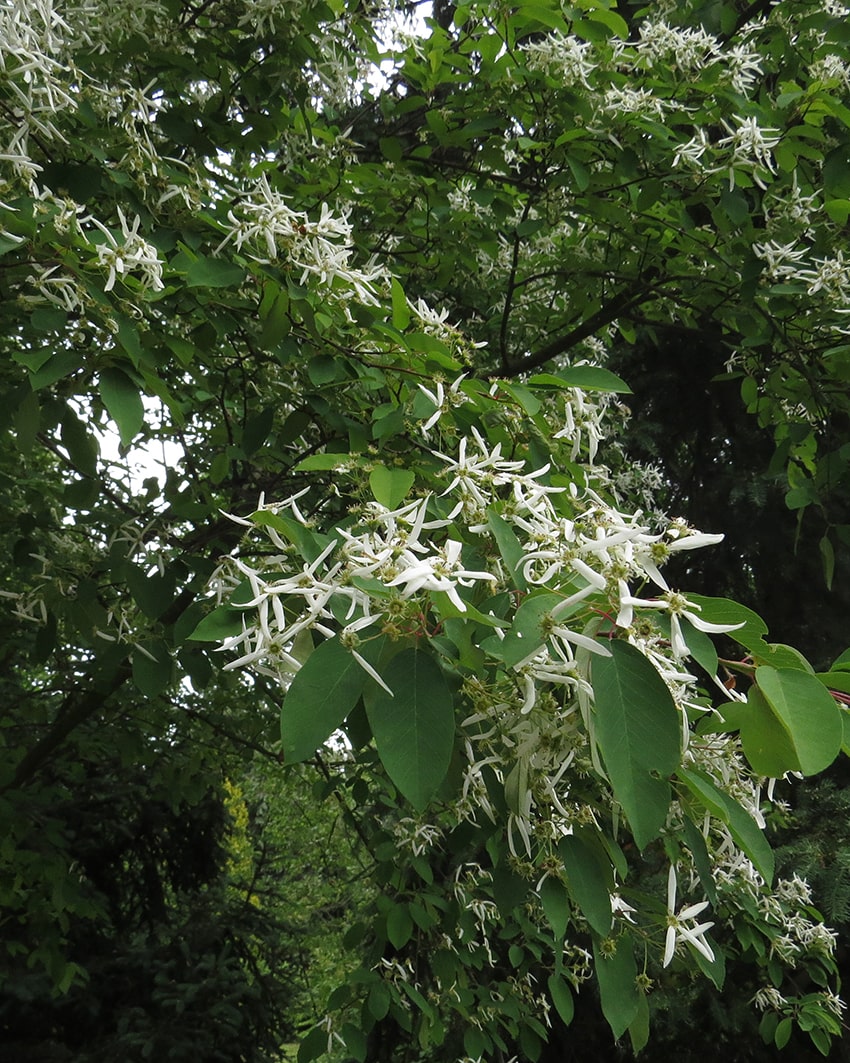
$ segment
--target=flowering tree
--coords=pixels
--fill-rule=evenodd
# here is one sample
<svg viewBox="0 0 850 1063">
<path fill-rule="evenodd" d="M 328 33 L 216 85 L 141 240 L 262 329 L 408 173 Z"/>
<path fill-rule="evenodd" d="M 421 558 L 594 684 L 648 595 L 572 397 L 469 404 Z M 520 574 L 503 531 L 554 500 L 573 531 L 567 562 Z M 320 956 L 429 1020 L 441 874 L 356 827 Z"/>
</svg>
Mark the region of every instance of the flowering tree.
<svg viewBox="0 0 850 1063">
<path fill-rule="evenodd" d="M 19 808 L 75 727 L 108 720 L 128 683 L 155 705 L 201 700 L 208 685 L 237 680 L 280 709 L 281 760 L 318 760 L 366 850 L 379 894 L 367 920 L 348 935 L 362 958 L 298 1050 L 301 1063 L 326 1054 L 383 1060 L 402 1037 L 429 1058 L 538 1058 L 552 1022 L 570 1023 L 577 991 L 592 982 L 614 1036 L 647 1043 L 653 988 L 675 970 L 722 985 L 727 957 L 748 963 L 761 983 L 762 1035 L 782 1047 L 796 1024 L 824 1053 L 841 1026 L 832 945 L 803 880 L 777 878 L 764 827 L 778 778 L 821 772 L 843 749 L 849 657 L 818 675 L 796 649 L 767 641 L 767 625 L 743 605 L 679 589 L 680 556 L 719 541 L 657 508 L 658 473 L 630 462 L 618 440 L 629 386 L 605 365 L 609 347 L 652 339 L 669 327 L 718 335 L 748 408 L 775 431 L 776 466 L 788 470 L 788 507 L 818 510 L 826 581 L 848 529 L 834 519 L 829 496 L 846 481 L 849 453 L 835 438 L 846 412 L 848 278 L 841 245 L 849 210 L 847 11 L 836 3 L 654 5 L 651 16 L 600 0 L 521 7 L 465 3 L 418 29 L 401 6 L 266 0 L 116 4 L 10 0 L 0 5 L 0 308 L 11 429 L 6 436 L 9 506 L 14 567 L 2 592 L 15 619 L 33 631 L 14 651 L 39 699 L 39 720 L 15 719 L 4 770 L 10 836 L 27 850 Z M 65 985 L 76 976 L 59 937 L 43 964 Z M 163 446 L 160 476 L 132 471 L 140 451 Z M 25 923 L 27 904 L 16 890 L 7 900 Z"/>
</svg>

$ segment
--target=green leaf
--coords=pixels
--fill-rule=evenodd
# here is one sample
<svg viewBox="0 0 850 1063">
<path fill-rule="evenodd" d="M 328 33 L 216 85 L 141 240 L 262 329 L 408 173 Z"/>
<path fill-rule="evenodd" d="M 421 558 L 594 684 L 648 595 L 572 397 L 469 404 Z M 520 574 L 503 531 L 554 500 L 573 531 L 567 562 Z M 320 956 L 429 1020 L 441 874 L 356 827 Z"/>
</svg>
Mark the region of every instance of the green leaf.
<svg viewBox="0 0 850 1063">
<path fill-rule="evenodd" d="M 681 617 L 680 622 L 680 628 L 686 645 L 691 655 L 711 677 L 717 675 L 718 657 L 716 649 L 709 635 L 695 628 L 686 617 Z M 655 618 L 659 628 L 669 639 L 671 633 L 671 619 L 669 613 L 661 613 Z"/>
<path fill-rule="evenodd" d="M 347 1049 L 353 1059 L 360 1063 L 365 1063 L 368 1050 L 366 1037 L 362 1030 L 352 1022 L 347 1022 L 343 1024 L 341 1033 Z"/>
<path fill-rule="evenodd" d="M 780 669 L 764 666 L 756 668 L 756 682 L 767 703 L 787 734 L 798 763 L 796 767 L 789 767 L 784 770 L 800 770 L 806 775 L 816 774 L 831 764 L 840 751 L 843 731 L 841 713 L 835 701 L 816 677 L 797 669 Z"/>
<path fill-rule="evenodd" d="M 614 884 L 611 866 L 604 851 L 589 837 L 573 834 L 562 839 L 557 847 L 564 864 L 564 869 L 571 895 L 592 928 L 603 937 L 610 933 L 613 919 L 610 896 Z"/>
<path fill-rule="evenodd" d="M 224 604 L 217 607 L 200 621 L 191 634 L 187 636 L 187 640 L 195 641 L 218 642 L 242 633 L 246 619 L 246 614 L 244 610 L 236 609 L 229 605 Z"/>
<path fill-rule="evenodd" d="M 311 382 L 317 387 L 323 387 L 341 380 L 345 378 L 346 372 L 342 359 L 323 354 L 318 354 L 310 358 L 307 364 L 307 371 Z"/>
<path fill-rule="evenodd" d="M 539 374 L 532 377 L 527 382 L 531 385 L 550 387 L 575 387 L 591 391 L 599 391 L 626 394 L 632 393 L 627 383 L 610 370 L 594 366 L 576 366 L 561 370 L 554 374 Z"/>
<path fill-rule="evenodd" d="M 166 610 L 173 600 L 175 585 L 174 577 L 167 572 L 163 575 L 158 572 L 149 575 L 137 566 L 128 563 L 125 568 L 125 578 L 135 601 L 146 615 L 151 619 L 158 619 Z"/>
<path fill-rule="evenodd" d="M 393 326 L 401 332 L 405 331 L 409 324 L 411 319 L 411 312 L 401 283 L 395 278 L 393 278 L 391 284 L 392 320 Z"/>
<path fill-rule="evenodd" d="M 188 266 L 186 273 L 186 281 L 187 287 L 202 287 L 219 288 L 236 286 L 245 279 L 245 270 L 231 261 L 211 258 L 199 258 Z"/>
<path fill-rule="evenodd" d="M 616 1040 L 623 1035 L 637 1016 L 640 1005 L 640 993 L 636 984 L 637 972 L 631 935 L 623 932 L 616 940 L 616 949 L 611 953 L 594 934 L 593 945 L 596 978 L 599 985 L 602 1009 Z"/>
<path fill-rule="evenodd" d="M 591 20 L 600 23 L 608 28 L 616 36 L 624 40 L 628 38 L 630 33 L 628 24 L 622 16 L 613 11 L 603 7 L 595 7 L 586 11 L 586 17 Z"/>
<path fill-rule="evenodd" d="M 567 891 L 563 883 L 558 879 L 550 875 L 542 883 L 539 892 L 542 907 L 547 920 L 551 928 L 556 941 L 563 941 L 569 921 L 570 909 Z"/>
<path fill-rule="evenodd" d="M 706 933 L 704 939 L 713 953 L 714 959 L 710 960 L 699 951 L 689 944 L 688 947 L 701 972 L 710 979 L 719 991 L 723 989 L 726 973 L 726 959 L 724 950 Z"/>
<path fill-rule="evenodd" d="M 850 144 L 844 142 L 828 154 L 824 161 L 822 169 L 823 181 L 825 193 L 828 200 L 843 199 L 850 199 Z"/>
<path fill-rule="evenodd" d="M 519 757 L 514 765 L 505 777 L 504 786 L 505 800 L 508 810 L 516 815 L 523 815 L 524 800 L 528 792 L 528 760 L 524 757 Z"/>
<path fill-rule="evenodd" d="M 640 850 L 658 836 L 666 818 L 670 802 L 670 785 L 667 779 L 679 766 L 681 723 L 678 711 L 667 686 L 656 670 L 638 649 L 625 642 L 613 641 L 610 646 L 611 657 L 594 657 L 592 668 L 595 702 L 595 729 L 596 737 L 615 796 L 622 807 Z"/>
<path fill-rule="evenodd" d="M 103 371 L 100 376 L 100 391 L 103 402 L 110 416 L 118 427 L 122 446 L 128 446 L 141 429 L 144 421 L 144 409 L 139 390 L 124 372 L 116 368 L 111 368 Z"/>
<path fill-rule="evenodd" d="M 774 1034 L 774 1042 L 777 1048 L 781 1050 L 786 1047 L 790 1039 L 792 1031 L 793 1025 L 791 1017 L 786 1016 L 779 1021 Z"/>
<path fill-rule="evenodd" d="M 387 936 L 391 944 L 397 949 L 403 948 L 411 938 L 414 926 L 408 907 L 404 904 L 396 904 L 390 909 L 387 919 Z"/>
<path fill-rule="evenodd" d="M 733 838 L 770 886 L 774 872 L 774 854 L 763 832 L 746 810 L 730 796 L 721 790 L 702 772 L 680 768 L 677 773 L 696 799 L 713 815 L 728 826 Z"/>
<path fill-rule="evenodd" d="M 407 495 L 415 480 L 415 475 L 413 471 L 407 469 L 378 465 L 371 472 L 369 478 L 370 488 L 375 499 L 389 510 L 395 510 L 400 505 Z"/>
<path fill-rule="evenodd" d="M 776 668 L 787 668 L 804 671 L 810 674 L 814 674 L 811 666 L 804 656 L 793 647 L 778 643 L 770 643 L 754 650 L 753 657 L 757 664 L 764 664 Z"/>
<path fill-rule="evenodd" d="M 712 871 L 712 867 L 705 839 L 701 831 L 688 816 L 684 816 L 682 825 L 685 843 L 692 857 L 703 888 L 708 899 L 713 905 L 717 903 L 717 894 Z"/>
<path fill-rule="evenodd" d="M 311 471 L 331 471 L 351 462 L 352 458 L 348 452 L 340 453 L 324 453 L 310 455 L 298 463 L 295 468 L 296 472 Z"/>
<path fill-rule="evenodd" d="M 32 372 L 30 379 L 31 388 L 35 391 L 48 387 L 59 380 L 71 375 L 79 369 L 79 356 L 76 351 L 60 351 L 36 371 Z"/>
<path fill-rule="evenodd" d="M 452 697 L 437 661 L 424 650 L 408 649 L 395 656 L 381 674 L 394 696 L 379 687 L 376 694 L 366 700 L 366 709 L 380 758 L 393 783 L 417 810 L 423 810 L 447 774 L 454 742 L 455 725 Z"/>
<path fill-rule="evenodd" d="M 241 442 L 243 451 L 247 456 L 254 454 L 266 441 L 273 426 L 275 410 L 273 406 L 269 406 L 247 420 L 243 429 Z"/>
<path fill-rule="evenodd" d="M 311 1063 L 326 1053 L 328 1036 L 326 1028 L 322 1025 L 313 1028 L 300 1042 L 297 1055 L 297 1063 Z"/>
<path fill-rule="evenodd" d="M 586 165 L 578 158 L 570 152 L 567 156 L 567 163 L 571 172 L 575 185 L 579 192 L 583 192 L 589 187 L 591 176 L 590 171 Z"/>
<path fill-rule="evenodd" d="M 309 563 L 315 560 L 329 544 L 330 540 L 326 537 L 312 532 L 298 521 L 284 517 L 280 514 L 274 513 L 269 510 L 258 510 L 251 514 L 251 521 L 257 526 L 261 527 L 268 526 L 273 528 L 296 546 L 304 559 Z"/>
<path fill-rule="evenodd" d="M 547 983 L 549 994 L 556 1011 L 564 1024 L 569 1026 L 574 1016 L 575 1006 L 573 996 L 568 983 L 561 975 L 554 973 L 548 977 Z"/>
<path fill-rule="evenodd" d="M 548 638 L 548 631 L 541 626 L 543 620 L 561 600 L 560 596 L 548 593 L 530 595 L 524 600 L 517 610 L 512 627 L 506 634 L 504 639 L 493 638 L 485 640 L 482 644 L 483 649 L 512 667 L 542 647 Z"/>
<path fill-rule="evenodd" d="M 38 397 L 33 390 L 29 390 L 20 402 L 14 414 L 15 442 L 20 453 L 27 457 L 31 454 L 34 445 L 40 428 L 41 412 Z"/>
<path fill-rule="evenodd" d="M 542 407 L 542 402 L 531 390 L 523 385 L 501 381 L 499 386 L 501 391 L 512 397 L 529 417 L 533 417 L 539 412 Z"/>
<path fill-rule="evenodd" d="M 767 625 L 758 614 L 737 602 L 724 598 L 709 597 L 697 594 L 688 593 L 687 597 L 690 602 L 698 606 L 700 618 L 711 623 L 734 625 L 743 624 L 741 628 L 729 633 L 728 637 L 733 639 L 748 649 L 764 648 L 764 636 L 768 630 Z"/>
<path fill-rule="evenodd" d="M 24 242 L 23 238 L 10 234 L 0 232 L 0 256 L 4 255 L 10 251 L 16 249 Z"/>
<path fill-rule="evenodd" d="M 391 995 L 389 990 L 383 982 L 378 982 L 370 988 L 367 1003 L 368 1009 L 373 1018 L 380 1022 L 385 1018 L 389 1011 L 391 1000 Z"/>
<path fill-rule="evenodd" d="M 452 601 L 446 592 L 434 591 L 431 594 L 431 603 L 435 612 L 441 620 L 458 619 L 465 621 L 473 621 L 491 628 L 500 628 L 504 626 L 504 621 L 484 613 L 465 602 L 466 608 L 462 610 Z"/>
<path fill-rule="evenodd" d="M 511 525 L 492 508 L 488 512 L 488 525 L 492 532 L 501 556 L 516 587 L 521 590 L 529 590 L 528 581 L 523 576 L 521 564 L 524 552 L 519 540 Z"/>
<path fill-rule="evenodd" d="M 151 640 L 140 644 L 134 648 L 132 656 L 132 674 L 134 683 L 139 690 L 148 697 L 155 697 L 166 690 L 170 686 L 173 679 L 173 665 L 168 647 L 163 640 Z"/>
<path fill-rule="evenodd" d="M 647 994 L 639 991 L 637 1013 L 628 1028 L 633 1053 L 637 1056 L 648 1043 L 650 1030 L 650 1012 Z"/>
<path fill-rule="evenodd" d="M 758 687 L 753 685 L 748 692 L 746 707 L 736 706 L 736 711 L 729 716 L 731 723 L 739 725 L 743 751 L 753 770 L 758 774 L 766 777 L 781 778 L 786 771 L 799 771 L 799 762 L 791 738 Z"/>
<path fill-rule="evenodd" d="M 847 649 L 840 654 L 831 665 L 830 671 L 841 670 L 850 671 L 850 649 Z"/>
<path fill-rule="evenodd" d="M 343 646 L 336 637 L 325 641 L 315 648 L 295 675 L 284 697 L 280 718 L 283 753 L 286 763 L 298 762 L 309 758 L 339 728 L 362 694 L 367 674 L 350 651 Z"/>
<path fill-rule="evenodd" d="M 83 423 L 71 409 L 66 409 L 61 422 L 61 441 L 67 452 L 71 461 L 82 475 L 94 477 L 97 475 L 97 458 L 99 454 L 99 449 L 96 441 L 92 435 L 88 433 Z"/>
<path fill-rule="evenodd" d="M 277 285 L 270 285 L 260 305 L 259 312 L 263 325 L 258 342 L 263 350 L 272 350 L 287 336 L 291 328 L 291 324 L 288 314 L 290 303 L 290 297 L 288 291 L 280 289 Z"/>
<path fill-rule="evenodd" d="M 398 137 L 381 137 L 379 140 L 379 147 L 382 155 L 391 163 L 398 163 L 403 157 L 404 144 Z"/>
<path fill-rule="evenodd" d="M 832 199 L 824 203 L 824 210 L 833 222 L 843 227 L 850 216 L 850 200 L 846 199 Z"/>
<path fill-rule="evenodd" d="M 480 1029 L 474 1026 L 468 1026 L 464 1031 L 463 1038 L 464 1050 L 467 1056 L 472 1059 L 481 1059 L 484 1053 L 489 1047 L 488 1040 Z"/>
<path fill-rule="evenodd" d="M 816 673 L 816 677 L 828 690 L 832 690 L 850 695 L 850 673 L 846 670 L 838 670 L 821 673 Z"/>
</svg>

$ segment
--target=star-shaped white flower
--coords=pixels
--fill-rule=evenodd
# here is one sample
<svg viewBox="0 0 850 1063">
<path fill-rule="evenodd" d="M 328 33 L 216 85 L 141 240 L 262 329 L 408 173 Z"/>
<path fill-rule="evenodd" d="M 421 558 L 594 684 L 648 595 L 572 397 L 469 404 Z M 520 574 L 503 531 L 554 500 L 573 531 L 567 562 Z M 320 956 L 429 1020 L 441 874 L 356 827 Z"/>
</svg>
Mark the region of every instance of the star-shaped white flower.
<svg viewBox="0 0 850 1063">
<path fill-rule="evenodd" d="M 692 920 L 709 906 L 707 901 L 685 906 L 677 914 L 675 910 L 677 881 L 675 866 L 671 864 L 668 876 L 667 905 L 667 928 L 663 964 L 666 968 L 672 960 L 678 942 L 685 941 L 698 950 L 709 962 L 713 962 L 715 958 L 712 948 L 704 938 L 704 934 L 713 926 L 714 922 L 701 923 L 688 926 L 687 922 Z"/>
</svg>

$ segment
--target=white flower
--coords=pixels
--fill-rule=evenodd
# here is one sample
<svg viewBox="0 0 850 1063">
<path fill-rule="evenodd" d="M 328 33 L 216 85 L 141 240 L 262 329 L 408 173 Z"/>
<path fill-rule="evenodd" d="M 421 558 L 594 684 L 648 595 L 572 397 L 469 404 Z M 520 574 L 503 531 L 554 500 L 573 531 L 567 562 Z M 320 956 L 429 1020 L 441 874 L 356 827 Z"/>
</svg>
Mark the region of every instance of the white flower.
<svg viewBox="0 0 850 1063">
<path fill-rule="evenodd" d="M 112 291 L 118 277 L 130 273 L 140 273 L 139 281 L 144 289 L 161 290 L 165 287 L 162 280 L 162 266 L 155 247 L 139 235 L 140 217 L 136 216 L 133 222 L 130 226 L 119 206 L 118 213 L 123 241 L 119 243 L 111 231 L 92 216 L 85 219 L 97 227 L 106 237 L 107 243 L 96 245 L 98 264 L 108 270 L 108 278 L 103 290 Z"/>
<path fill-rule="evenodd" d="M 407 598 L 421 590 L 445 592 L 458 610 L 465 612 L 467 607 L 457 593 L 457 586 L 469 587 L 476 581 L 496 581 L 496 576 L 488 572 L 463 569 L 460 564 L 461 542 L 449 539 L 435 556 L 419 558 L 409 550 L 403 551 L 396 563 L 403 566 L 402 571 L 386 584 L 391 587 L 398 586 L 403 588 L 402 597 Z"/>
<path fill-rule="evenodd" d="M 635 920 L 632 917 L 637 910 L 622 899 L 619 894 L 613 893 L 610 896 L 612 915 L 621 917 L 627 921 L 634 924 Z"/>
<path fill-rule="evenodd" d="M 592 46 L 574 36 L 566 35 L 557 30 L 552 33 L 545 34 L 542 39 L 525 45 L 524 49 L 528 57 L 528 64 L 531 69 L 543 70 L 555 76 L 559 76 L 566 87 L 578 83 L 589 89 L 588 77 L 597 65 L 590 61 Z"/>
<path fill-rule="evenodd" d="M 660 599 L 650 600 L 624 595 L 621 599 L 621 606 L 617 621 L 618 626 L 629 627 L 632 622 L 632 606 L 668 611 L 670 615 L 671 633 L 671 648 L 676 659 L 681 658 L 690 654 L 682 633 L 679 618 L 684 616 L 697 630 L 707 633 L 729 633 L 744 626 L 744 622 L 736 624 L 716 624 L 704 620 L 695 612 L 701 608 L 694 603 L 690 603 L 683 595 L 669 591 Z"/>
<path fill-rule="evenodd" d="M 761 58 L 759 54 L 748 49 L 745 43 L 738 43 L 726 51 L 727 71 L 733 90 L 743 95 L 748 95 L 750 91 L 762 76 Z"/>
<path fill-rule="evenodd" d="M 761 128 L 755 117 L 744 118 L 734 117 L 738 127 L 731 126 L 725 119 L 720 119 L 729 135 L 718 142 L 717 148 L 730 148 L 732 155 L 728 168 L 730 180 L 730 189 L 734 188 L 735 168 L 747 169 L 752 172 L 754 182 L 762 189 L 766 188 L 759 171 L 776 172 L 771 152 L 781 140 L 780 130 L 775 129 Z"/>
<path fill-rule="evenodd" d="M 650 90 L 643 88 L 634 88 L 630 86 L 619 87 L 613 86 L 604 93 L 601 110 L 608 115 L 633 114 L 644 117 L 659 119 L 663 117 L 664 113 L 670 106 L 668 102 L 654 95 Z"/>
<path fill-rule="evenodd" d="M 677 944 L 684 941 L 698 950 L 711 963 L 715 958 L 712 948 L 704 938 L 705 933 L 714 925 L 714 921 L 687 926 L 686 924 L 708 908 L 708 901 L 687 905 L 677 913 L 675 912 L 677 882 L 675 865 L 671 864 L 668 876 L 667 903 L 667 926 L 663 964 L 666 968 L 673 959 Z"/>
<path fill-rule="evenodd" d="M 647 19 L 640 26 L 640 39 L 636 46 L 638 64 L 642 66 L 652 66 L 663 62 L 667 66 L 684 71 L 699 71 L 715 62 L 720 54 L 717 39 L 703 29 L 673 28 L 662 20 L 654 21 Z"/>
<path fill-rule="evenodd" d="M 449 409 L 463 405 L 467 400 L 466 396 L 459 392 L 459 388 L 466 375 L 462 374 L 450 386 L 447 392 L 441 381 L 435 381 L 435 392 L 430 391 L 421 384 L 417 386 L 435 406 L 436 410 L 422 426 L 421 430 L 425 435 L 438 422 L 443 413 Z"/>
<path fill-rule="evenodd" d="M 830 53 L 815 61 L 809 68 L 809 76 L 814 80 L 842 87 L 845 91 L 850 89 L 850 67 L 840 56 Z"/>
<path fill-rule="evenodd" d="M 771 280 L 791 278 L 789 279 L 801 278 L 801 273 L 796 264 L 805 259 L 807 252 L 806 248 L 796 249 L 794 242 L 780 244 L 776 241 L 765 241 L 767 242 L 753 244 L 752 249 L 756 257 L 766 262 L 766 273 Z"/>
<path fill-rule="evenodd" d="M 352 251 L 352 230 L 347 215 L 335 215 L 327 203 L 322 203 L 319 220 L 311 220 L 305 213 L 292 210 L 285 197 L 271 187 L 267 175 L 263 174 L 251 191 L 227 216 L 231 229 L 219 245 L 218 251 L 233 239 L 238 250 L 245 248 L 252 258 L 261 263 L 273 263 L 284 257 L 301 271 L 300 283 L 312 277 L 343 301 L 354 298 L 363 303 L 377 304 L 373 283 L 384 277 L 384 270 L 374 266 L 363 269 L 354 268 L 350 262 Z"/>
<path fill-rule="evenodd" d="M 675 152 L 672 165 L 676 167 L 683 161 L 692 166 L 699 168 L 705 151 L 709 148 L 710 144 L 705 130 L 699 129 L 694 137 L 679 146 Z"/>
<path fill-rule="evenodd" d="M 602 423 L 606 408 L 605 402 L 594 403 L 590 401 L 586 393 L 577 388 L 571 388 L 565 393 L 564 410 L 565 426 L 553 435 L 554 439 L 569 439 L 572 443 L 570 460 L 575 462 L 584 441 L 588 454 L 588 460 L 592 463 L 595 459 L 599 444 L 603 438 Z"/>
<path fill-rule="evenodd" d="M 845 263 L 843 257 L 843 251 L 837 250 L 834 257 L 816 260 L 816 269 L 800 270 L 797 276 L 808 284 L 807 292 L 810 296 L 821 291 L 827 296 L 840 303 L 846 303 L 850 295 L 850 263 Z"/>
<path fill-rule="evenodd" d="M 783 1006 L 787 1004 L 786 998 L 773 986 L 766 986 L 757 991 L 752 1001 L 758 1010 L 763 1011 L 767 1009 L 776 1010 L 781 1010 Z"/>
</svg>

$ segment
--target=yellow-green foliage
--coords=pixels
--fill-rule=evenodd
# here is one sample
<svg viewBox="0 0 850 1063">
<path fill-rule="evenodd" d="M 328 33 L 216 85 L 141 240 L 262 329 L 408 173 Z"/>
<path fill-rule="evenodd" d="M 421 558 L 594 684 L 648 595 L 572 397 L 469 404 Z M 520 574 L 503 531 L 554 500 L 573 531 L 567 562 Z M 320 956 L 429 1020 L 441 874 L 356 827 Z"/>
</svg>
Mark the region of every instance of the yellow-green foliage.
<svg viewBox="0 0 850 1063">
<path fill-rule="evenodd" d="M 226 837 L 226 844 L 228 855 L 226 866 L 231 882 L 230 889 L 237 893 L 248 892 L 248 901 L 256 907 L 260 907 L 259 897 L 252 890 L 255 877 L 255 867 L 251 839 L 249 833 L 249 816 L 248 809 L 241 786 L 226 778 L 223 785 L 225 807 L 230 823 Z"/>
</svg>

